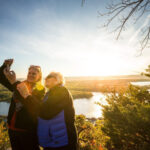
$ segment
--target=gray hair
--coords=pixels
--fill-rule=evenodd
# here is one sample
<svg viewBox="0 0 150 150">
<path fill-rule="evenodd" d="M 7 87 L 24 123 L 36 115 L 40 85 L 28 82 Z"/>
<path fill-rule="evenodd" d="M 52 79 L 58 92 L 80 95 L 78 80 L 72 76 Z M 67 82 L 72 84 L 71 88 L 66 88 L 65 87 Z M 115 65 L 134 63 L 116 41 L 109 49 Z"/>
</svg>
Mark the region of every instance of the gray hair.
<svg viewBox="0 0 150 150">
<path fill-rule="evenodd" d="M 52 77 L 56 79 L 58 84 L 62 84 L 60 85 L 64 84 L 63 85 L 65 84 L 65 80 L 63 76 L 60 72 L 52 72 L 45 78 L 47 79 Z"/>
</svg>

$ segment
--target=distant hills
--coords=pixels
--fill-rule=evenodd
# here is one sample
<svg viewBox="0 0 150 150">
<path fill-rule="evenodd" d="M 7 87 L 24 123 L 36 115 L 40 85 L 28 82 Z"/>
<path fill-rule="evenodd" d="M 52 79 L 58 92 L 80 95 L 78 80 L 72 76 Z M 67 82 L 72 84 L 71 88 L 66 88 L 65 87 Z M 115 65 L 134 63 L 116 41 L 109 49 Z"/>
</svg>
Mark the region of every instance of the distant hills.
<svg viewBox="0 0 150 150">
<path fill-rule="evenodd" d="M 118 76 L 85 76 L 71 77 L 65 77 L 66 80 L 111 80 L 124 79 L 128 79 L 133 80 L 131 79 L 138 80 L 146 80 L 150 81 L 150 78 L 145 76 L 139 75 L 122 75 Z"/>
<path fill-rule="evenodd" d="M 145 76 L 139 75 L 119 75 L 115 76 L 68 76 L 64 78 L 67 80 L 112 80 L 123 79 L 138 80 L 143 80 L 150 81 L 150 78 Z M 17 80 L 21 81 L 26 79 L 24 78 L 18 78 Z"/>
</svg>

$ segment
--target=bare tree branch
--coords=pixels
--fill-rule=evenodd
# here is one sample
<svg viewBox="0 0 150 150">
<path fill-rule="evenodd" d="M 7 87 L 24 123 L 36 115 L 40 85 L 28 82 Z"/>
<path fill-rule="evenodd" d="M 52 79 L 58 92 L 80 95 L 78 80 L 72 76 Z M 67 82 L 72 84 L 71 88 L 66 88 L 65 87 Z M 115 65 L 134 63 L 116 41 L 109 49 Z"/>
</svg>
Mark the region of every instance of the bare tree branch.
<svg viewBox="0 0 150 150">
<path fill-rule="evenodd" d="M 132 19 L 134 20 L 132 17 L 135 15 L 136 15 L 136 17 L 134 23 L 135 25 L 144 15 L 144 14 L 150 11 L 150 0 L 123 0 L 117 1 L 114 5 L 114 1 L 112 0 L 112 3 L 107 6 L 106 9 L 109 10 L 105 13 L 100 13 L 99 11 L 99 15 L 102 16 L 108 17 L 108 18 L 105 24 L 104 23 L 104 27 L 108 27 L 113 21 L 117 19 L 119 25 L 114 28 L 113 32 L 118 32 L 117 35 L 116 39 L 118 40 L 124 28 L 129 20 Z M 141 43 L 141 53 L 145 48 L 149 46 L 150 36 L 150 25 L 143 27 L 144 28 L 144 32 L 142 32 L 142 28 L 140 32 L 141 40 L 140 45 Z M 119 17 L 122 15 L 123 15 L 121 19 L 119 21 Z M 148 19 L 150 19 L 149 17 Z"/>
<path fill-rule="evenodd" d="M 101 17 L 105 17 L 106 21 L 104 25 L 102 26 L 108 28 L 114 21 L 115 23 L 115 26 L 112 32 L 117 32 L 117 38 L 116 36 L 117 41 L 119 39 L 121 34 L 122 34 L 123 28 L 124 30 L 127 25 L 127 22 L 129 22 L 129 20 L 133 21 L 133 25 L 134 25 L 139 21 L 142 19 L 144 20 L 149 19 L 147 20 L 150 21 L 150 17 L 148 18 L 145 14 L 149 15 L 150 9 L 150 0 L 111 0 L 111 1 L 106 7 L 106 12 L 98 12 L 100 18 Z M 140 32 L 137 34 L 140 35 L 140 41 L 141 47 L 141 49 L 140 47 L 141 54 L 144 49 L 149 47 L 150 45 L 150 25 L 148 21 L 147 24 L 144 27 L 140 28 Z M 84 4 L 86 0 L 82 0 L 82 4 Z M 115 20 L 116 21 L 118 22 L 116 24 Z"/>
<path fill-rule="evenodd" d="M 144 50 L 147 45 L 148 47 L 148 43 L 150 39 L 150 28 L 149 26 L 147 30 L 146 28 L 146 32 L 145 30 L 146 33 L 143 40 L 141 42 L 141 50 L 143 51 Z"/>
</svg>

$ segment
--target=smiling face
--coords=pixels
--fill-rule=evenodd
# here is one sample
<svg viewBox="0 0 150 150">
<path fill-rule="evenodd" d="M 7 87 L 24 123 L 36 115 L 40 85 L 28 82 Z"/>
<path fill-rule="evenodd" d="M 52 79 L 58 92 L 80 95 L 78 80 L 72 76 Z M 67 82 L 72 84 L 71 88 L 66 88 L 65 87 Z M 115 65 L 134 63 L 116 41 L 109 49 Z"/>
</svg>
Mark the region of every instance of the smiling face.
<svg viewBox="0 0 150 150">
<path fill-rule="evenodd" d="M 58 83 L 56 79 L 57 78 L 52 77 L 50 78 L 46 78 L 45 80 L 45 84 L 46 88 L 50 89 L 57 85 Z"/>
<path fill-rule="evenodd" d="M 31 83 L 35 83 L 39 81 L 40 79 L 40 73 L 37 69 L 33 68 L 30 68 L 28 72 L 27 79 L 27 81 Z"/>
</svg>

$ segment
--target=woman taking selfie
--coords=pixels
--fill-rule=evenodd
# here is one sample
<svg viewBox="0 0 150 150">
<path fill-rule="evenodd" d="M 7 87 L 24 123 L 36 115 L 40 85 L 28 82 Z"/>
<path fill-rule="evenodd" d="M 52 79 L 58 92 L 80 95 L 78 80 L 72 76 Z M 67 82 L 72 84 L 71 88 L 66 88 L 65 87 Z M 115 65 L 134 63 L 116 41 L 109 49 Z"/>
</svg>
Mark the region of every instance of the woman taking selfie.
<svg viewBox="0 0 150 150">
<path fill-rule="evenodd" d="M 21 83 L 20 81 L 16 81 L 16 76 L 14 72 L 9 70 L 13 62 L 13 59 L 6 59 L 0 69 L 0 83 L 13 93 L 12 96 L 11 103 L 9 109 L 7 120 L 8 126 L 8 132 L 12 150 L 40 150 L 39 147 L 38 143 L 36 130 L 37 124 L 37 119 L 36 114 L 32 113 L 32 114 L 28 112 L 25 105 L 23 105 L 20 101 L 20 96 L 16 90 L 15 91 L 14 86 L 20 83 Z M 40 102 L 43 98 L 45 92 L 44 88 L 41 83 L 42 75 L 41 68 L 38 66 L 32 66 L 34 65 L 30 66 L 28 70 L 27 78 L 24 82 L 23 80 L 22 82 L 28 88 L 28 92 L 35 97 L 37 97 Z"/>
</svg>

